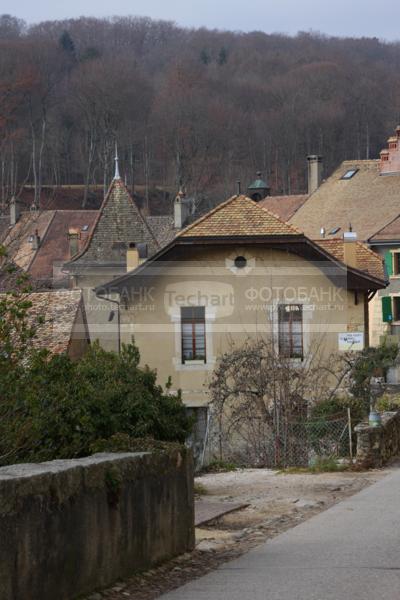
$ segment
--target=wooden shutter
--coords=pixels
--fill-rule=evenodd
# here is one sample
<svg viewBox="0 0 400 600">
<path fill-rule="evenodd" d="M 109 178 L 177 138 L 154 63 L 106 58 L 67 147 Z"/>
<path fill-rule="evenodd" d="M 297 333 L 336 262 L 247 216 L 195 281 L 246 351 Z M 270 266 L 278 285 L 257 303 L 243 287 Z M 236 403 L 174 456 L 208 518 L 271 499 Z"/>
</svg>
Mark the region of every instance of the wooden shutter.
<svg viewBox="0 0 400 600">
<path fill-rule="evenodd" d="M 393 274 L 393 253 L 390 251 L 386 251 L 384 259 L 385 259 L 385 263 L 387 274 L 390 278 Z"/>
<path fill-rule="evenodd" d="M 392 298 L 389 296 L 381 298 L 382 302 L 382 316 L 383 322 L 389 322 L 389 323 L 393 321 L 392 302 Z"/>
</svg>

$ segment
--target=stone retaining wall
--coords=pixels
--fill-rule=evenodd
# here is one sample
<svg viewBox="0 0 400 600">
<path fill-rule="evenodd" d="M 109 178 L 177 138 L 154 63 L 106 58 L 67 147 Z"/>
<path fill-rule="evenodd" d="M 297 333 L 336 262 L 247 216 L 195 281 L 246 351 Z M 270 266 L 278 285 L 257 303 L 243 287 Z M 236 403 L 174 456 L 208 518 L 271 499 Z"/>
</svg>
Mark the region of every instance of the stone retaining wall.
<svg viewBox="0 0 400 600">
<path fill-rule="evenodd" d="M 361 423 L 354 428 L 357 435 L 357 463 L 366 468 L 382 467 L 390 458 L 400 455 L 400 411 L 395 412 L 386 412 L 381 415 L 382 423 L 379 427 L 371 427 L 366 422 Z"/>
<path fill-rule="evenodd" d="M 167 453 L 98 454 L 87 458 L 75 460 L 59 460 L 38 464 L 16 465 L 0 468 L 0 600 L 71 600 L 111 584 L 116 580 L 194 548 L 193 468 L 191 454 L 185 451 L 174 450 Z"/>
</svg>

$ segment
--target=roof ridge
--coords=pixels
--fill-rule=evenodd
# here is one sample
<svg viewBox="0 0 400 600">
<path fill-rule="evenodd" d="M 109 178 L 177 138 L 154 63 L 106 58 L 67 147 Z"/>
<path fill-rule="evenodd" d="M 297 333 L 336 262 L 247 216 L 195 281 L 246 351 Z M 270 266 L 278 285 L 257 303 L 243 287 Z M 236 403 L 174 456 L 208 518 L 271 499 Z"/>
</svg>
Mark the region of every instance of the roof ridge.
<svg viewBox="0 0 400 600">
<path fill-rule="evenodd" d="M 371 235 L 369 239 L 373 238 L 374 237 L 384 230 L 384 229 L 390 225 L 400 217 L 400 213 L 383 226 L 372 235 Z"/>
</svg>

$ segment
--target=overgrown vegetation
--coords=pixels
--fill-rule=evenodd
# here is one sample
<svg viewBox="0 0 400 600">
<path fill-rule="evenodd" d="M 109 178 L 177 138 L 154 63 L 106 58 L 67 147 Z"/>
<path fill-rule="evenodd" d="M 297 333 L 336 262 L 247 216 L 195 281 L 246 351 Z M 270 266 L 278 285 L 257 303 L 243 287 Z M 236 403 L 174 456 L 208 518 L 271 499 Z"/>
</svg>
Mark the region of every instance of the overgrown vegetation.
<svg viewBox="0 0 400 600">
<path fill-rule="evenodd" d="M 150 437 L 158 440 L 183 442 L 190 431 L 191 425 L 180 397 L 166 394 L 157 383 L 155 371 L 148 368 L 139 368 L 139 352 L 134 345 L 124 346 L 120 355 L 105 351 L 95 343 L 79 362 L 72 362 L 66 355 L 50 356 L 42 352 L 32 353 L 29 364 L 15 365 L 8 377 L 0 379 L 0 463 L 39 461 L 83 456 L 104 445 L 117 434 L 124 434 L 130 438 L 141 438 Z"/>
<path fill-rule="evenodd" d="M 141 448 L 158 447 L 164 442 L 184 442 L 191 429 L 191 421 L 187 416 L 180 395 L 172 395 L 158 386 L 156 372 L 148 367 L 139 368 L 140 354 L 134 344 L 124 345 L 120 354 L 105 351 L 97 344 L 92 345 L 79 362 L 74 362 L 66 355 L 51 355 L 34 347 L 35 327 L 44 319 L 41 315 L 32 316 L 29 283 L 25 276 L 18 276 L 13 283 L 13 291 L 0 294 L 0 465 L 24 461 L 28 462 L 84 456 L 101 449 L 135 449 L 135 438 L 146 438 L 146 442 L 140 441 Z M 10 271 L 4 251 L 2 273 Z"/>
</svg>

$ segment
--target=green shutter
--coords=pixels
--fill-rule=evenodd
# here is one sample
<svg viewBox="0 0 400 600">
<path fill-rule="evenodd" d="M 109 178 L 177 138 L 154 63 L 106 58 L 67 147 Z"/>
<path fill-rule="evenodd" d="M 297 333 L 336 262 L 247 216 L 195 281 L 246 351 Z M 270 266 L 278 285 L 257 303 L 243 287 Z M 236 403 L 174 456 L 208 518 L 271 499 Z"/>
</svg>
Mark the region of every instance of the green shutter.
<svg viewBox="0 0 400 600">
<path fill-rule="evenodd" d="M 385 263 L 387 274 L 390 278 L 393 274 L 393 254 L 391 251 L 387 251 L 385 254 Z"/>
<path fill-rule="evenodd" d="M 382 302 L 382 316 L 383 322 L 392 322 L 393 320 L 392 307 L 392 301 L 391 297 L 383 297 L 381 298 Z"/>
</svg>

